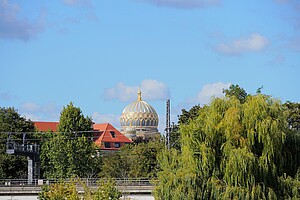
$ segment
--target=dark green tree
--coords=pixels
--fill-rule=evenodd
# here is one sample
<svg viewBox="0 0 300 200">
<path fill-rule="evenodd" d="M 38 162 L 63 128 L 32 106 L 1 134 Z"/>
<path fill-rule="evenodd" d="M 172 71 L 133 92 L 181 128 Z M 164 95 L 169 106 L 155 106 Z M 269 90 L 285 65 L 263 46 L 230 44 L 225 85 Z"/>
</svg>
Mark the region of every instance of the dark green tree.
<svg viewBox="0 0 300 200">
<path fill-rule="evenodd" d="M 181 124 L 188 124 L 190 120 L 192 120 L 198 117 L 199 113 L 200 108 L 201 109 L 200 105 L 196 105 L 194 106 L 188 111 L 184 109 L 182 109 L 182 114 L 178 116 L 178 123 Z"/>
<path fill-rule="evenodd" d="M 124 148 L 124 153 L 126 153 L 126 150 L 129 150 L 127 156 L 128 154 L 128 159 L 130 162 L 130 177 L 133 178 L 142 178 L 140 177 L 152 179 L 150 178 L 155 178 L 159 169 L 159 167 L 157 163 L 157 156 L 160 151 L 164 148 L 164 143 L 163 143 L 158 140 L 154 141 L 151 141 L 147 143 L 141 143 L 137 145 L 135 145 L 130 148 L 127 148 L 131 146 L 129 146 Z"/>
<path fill-rule="evenodd" d="M 87 117 L 85 117 L 82 113 L 81 109 L 79 107 L 75 107 L 71 101 L 67 107 L 64 107 L 61 113 L 58 127 L 58 131 L 62 134 L 69 137 L 73 137 L 75 136 L 82 135 L 82 131 L 84 136 L 93 136 L 92 130 L 93 130 L 92 122 L 91 118 Z"/>
<path fill-rule="evenodd" d="M 256 94 L 261 94 L 262 93 L 263 85 L 256 90 Z"/>
<path fill-rule="evenodd" d="M 157 140 L 155 141 L 150 141 L 147 143 L 142 143 L 127 145 L 123 146 L 120 151 L 109 154 L 103 155 L 103 163 L 102 170 L 100 174 L 101 177 L 120 178 L 156 178 L 159 167 L 157 161 L 157 156 L 160 151 L 164 148 L 164 143 Z"/>
<path fill-rule="evenodd" d="M 247 96 L 247 92 L 242 88 L 238 85 L 231 84 L 233 85 L 230 85 L 229 89 L 224 89 L 223 92 L 223 94 L 224 92 L 226 97 L 230 97 L 234 96 L 242 103 L 244 103 L 246 100 Z M 260 88 L 256 91 L 261 92 L 261 88 Z"/>
<path fill-rule="evenodd" d="M 286 139 L 284 145 L 285 145 L 285 149 L 284 154 L 286 162 L 285 161 L 284 166 L 287 171 L 287 175 L 294 177 L 297 172 L 300 165 L 300 112 L 300 103 L 296 103 L 288 101 L 288 102 L 284 103 L 283 105 L 286 110 L 287 121 L 288 125 L 288 129 L 286 135 Z"/>
<path fill-rule="evenodd" d="M 181 148 L 180 142 L 180 138 L 179 125 L 173 123 L 171 126 L 170 137 L 170 147 L 172 148 L 176 148 L 174 149 L 180 150 Z"/>
<path fill-rule="evenodd" d="M 7 132 L 34 132 L 35 129 L 33 123 L 29 120 L 25 119 L 25 118 L 20 116 L 20 115 L 15 109 L 10 107 L 6 108 L 1 107 L 0 110 L 0 178 L 4 179 L 5 178 L 27 178 L 27 161 L 26 157 L 6 154 L 6 143 L 8 135 Z M 22 133 L 16 133 L 12 136 L 20 142 L 22 142 Z"/>
<path fill-rule="evenodd" d="M 111 178 L 120 178 L 125 179 L 130 178 L 130 162 L 128 158 L 130 156 L 124 152 L 129 152 L 130 154 L 130 151 L 123 151 L 122 148 L 124 148 L 124 146 L 119 150 L 121 151 L 111 152 L 103 154 L 102 163 L 102 169 L 100 173 L 99 174 L 100 177 Z"/>
<path fill-rule="evenodd" d="M 189 110 L 183 109 L 181 115 L 178 115 L 178 125 L 173 123 L 171 127 L 170 134 L 170 144 L 171 148 L 176 148 L 174 149 L 180 150 L 181 148 L 180 139 L 181 135 L 179 127 L 179 125 L 187 124 L 192 120 L 197 118 L 199 114 L 199 112 L 201 108 L 199 104 L 194 106 Z"/>
<path fill-rule="evenodd" d="M 287 110 L 287 118 L 288 124 L 290 129 L 297 131 L 300 131 L 300 103 L 298 103 L 287 101 L 284 105 L 284 106 Z"/>
<path fill-rule="evenodd" d="M 59 132 L 55 134 L 44 143 L 42 147 L 41 159 L 42 165 L 42 170 L 44 173 L 44 177 L 51 178 L 67 178 L 75 176 L 84 177 L 94 177 L 99 173 L 101 165 L 101 158 L 98 154 L 99 152 L 93 141 L 91 136 L 92 132 L 92 122 L 90 118 L 84 117 L 80 109 L 73 106 L 73 103 L 71 103 L 62 110 L 58 128 Z"/>
</svg>

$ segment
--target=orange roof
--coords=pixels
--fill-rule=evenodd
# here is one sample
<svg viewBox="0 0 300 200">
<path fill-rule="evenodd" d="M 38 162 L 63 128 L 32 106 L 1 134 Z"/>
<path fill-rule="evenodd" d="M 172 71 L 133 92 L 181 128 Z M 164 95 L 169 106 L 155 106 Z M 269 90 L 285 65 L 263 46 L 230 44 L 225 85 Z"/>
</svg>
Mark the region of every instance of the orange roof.
<svg viewBox="0 0 300 200">
<path fill-rule="evenodd" d="M 133 142 L 129 139 L 109 123 L 104 123 L 102 124 L 93 124 L 94 132 L 94 141 L 96 145 L 100 147 L 100 149 L 105 150 L 115 150 L 119 149 L 115 146 L 116 143 L 120 143 L 120 147 L 127 143 L 131 143 Z M 60 122 L 33 122 L 36 128 L 40 131 L 47 132 L 45 131 L 50 131 L 57 132 L 57 127 L 59 123 Z M 111 147 L 109 148 L 105 148 L 105 143 L 110 143 Z"/>
<path fill-rule="evenodd" d="M 51 131 L 55 132 L 57 131 L 57 127 L 59 123 L 60 122 L 33 122 L 36 128 L 40 131 L 46 132 L 47 131 Z"/>
<path fill-rule="evenodd" d="M 94 143 L 102 149 L 108 149 L 103 147 L 103 143 L 105 142 L 116 143 L 116 142 L 121 143 L 131 143 L 133 142 L 129 139 L 109 123 L 106 123 L 102 124 L 94 124 L 93 126 L 95 131 L 99 131 L 101 134 L 97 139 L 96 137 Z M 109 148 L 112 149 L 119 149 L 117 148 Z"/>
</svg>

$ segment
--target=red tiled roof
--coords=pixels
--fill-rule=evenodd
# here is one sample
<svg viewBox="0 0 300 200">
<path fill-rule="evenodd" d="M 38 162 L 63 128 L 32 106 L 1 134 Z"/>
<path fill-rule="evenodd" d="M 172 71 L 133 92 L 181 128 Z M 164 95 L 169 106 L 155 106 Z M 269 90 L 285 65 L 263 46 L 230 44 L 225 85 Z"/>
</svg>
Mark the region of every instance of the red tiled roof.
<svg viewBox="0 0 300 200">
<path fill-rule="evenodd" d="M 94 141 L 96 145 L 100 147 L 100 149 L 104 150 L 115 150 L 119 149 L 114 146 L 115 143 L 119 143 L 121 147 L 122 146 L 126 143 L 131 143 L 133 142 L 129 139 L 109 123 L 105 123 L 101 124 L 93 124 L 94 132 Z M 57 132 L 57 127 L 59 123 L 60 122 L 33 122 L 36 128 L 40 131 L 47 132 L 45 131 L 50 131 Z M 105 148 L 104 143 L 107 143 L 106 142 L 110 143 L 111 147 L 112 148 Z"/>
<path fill-rule="evenodd" d="M 57 131 L 57 127 L 59 123 L 60 122 L 33 122 L 36 128 L 40 131 L 41 131 L 45 132 L 50 131 L 56 132 Z"/>
<path fill-rule="evenodd" d="M 93 126 L 95 131 L 97 131 L 101 132 L 101 134 L 99 138 L 95 138 L 95 144 L 101 148 L 102 149 L 118 149 L 118 148 L 111 147 L 113 148 L 104 148 L 103 143 L 106 142 L 115 143 L 117 142 L 121 144 L 121 145 L 121 146 L 126 143 L 131 143 L 133 142 L 129 139 L 109 123 L 106 123 L 102 124 L 94 124 Z M 114 138 L 113 136 L 114 134 Z M 120 143 L 124 143 L 122 144 Z"/>
</svg>

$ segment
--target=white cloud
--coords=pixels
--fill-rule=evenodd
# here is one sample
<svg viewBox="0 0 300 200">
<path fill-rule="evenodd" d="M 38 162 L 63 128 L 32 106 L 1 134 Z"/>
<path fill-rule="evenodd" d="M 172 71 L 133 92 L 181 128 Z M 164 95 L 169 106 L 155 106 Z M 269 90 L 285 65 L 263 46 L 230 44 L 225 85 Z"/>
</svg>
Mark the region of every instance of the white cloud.
<svg viewBox="0 0 300 200">
<path fill-rule="evenodd" d="M 224 96 L 223 91 L 223 89 L 228 89 L 231 84 L 232 83 L 226 83 L 219 82 L 215 83 L 209 84 L 203 86 L 201 90 L 197 95 L 196 100 L 201 104 L 208 104 L 210 101 L 212 97 L 222 97 Z"/>
<path fill-rule="evenodd" d="M 91 7 L 92 5 L 92 4 L 91 0 L 63 0 L 64 3 L 69 6 L 76 6 Z"/>
<path fill-rule="evenodd" d="M 156 80 L 150 79 L 146 79 L 148 80 L 143 80 L 140 86 L 141 87 L 142 95 L 143 98 L 149 100 L 165 100 L 170 97 L 170 93 L 168 87 L 162 82 L 160 82 Z"/>
<path fill-rule="evenodd" d="M 52 103 L 47 104 L 43 105 L 40 105 L 33 102 L 28 102 L 21 104 L 18 110 L 19 110 L 19 112 L 27 118 L 32 120 L 33 121 L 58 121 L 59 119 L 60 114 L 60 110 L 57 106 Z"/>
<path fill-rule="evenodd" d="M 40 15 L 36 21 L 29 21 L 28 19 L 24 18 L 23 19 L 19 17 L 18 16 L 21 10 L 20 5 L 11 3 L 7 0 L 0 0 L 0 38 L 5 39 L 19 39 L 25 41 L 29 40 L 37 36 L 44 28 L 44 23 L 45 12 L 41 12 Z"/>
<path fill-rule="evenodd" d="M 138 0 L 141 1 L 148 2 L 154 4 L 158 6 L 163 6 L 172 7 L 189 9 L 198 8 L 202 8 L 210 6 L 214 6 L 220 4 L 221 0 Z"/>
<path fill-rule="evenodd" d="M 26 102 L 28 103 L 24 103 L 20 106 L 20 110 L 27 112 L 40 112 L 38 111 L 42 108 L 40 106 L 35 103 L 31 102 Z"/>
<path fill-rule="evenodd" d="M 253 33 L 247 37 L 239 38 L 236 39 L 226 43 L 221 43 L 215 46 L 215 49 L 219 52 L 223 54 L 230 55 L 241 55 L 242 53 L 249 52 L 258 52 L 263 50 L 269 43 L 269 41 L 263 36 L 257 33 Z"/>
<path fill-rule="evenodd" d="M 227 83 L 217 82 L 215 83 L 207 84 L 202 87 L 195 97 L 191 98 L 186 100 L 186 102 L 181 103 L 177 106 L 174 108 L 178 111 L 177 112 L 183 108 L 188 109 L 193 106 L 196 105 L 200 104 L 201 105 L 208 104 L 211 100 L 213 98 L 218 97 L 222 97 L 224 96 L 223 91 L 223 89 L 228 89 L 231 84 L 232 83 Z"/>
<path fill-rule="evenodd" d="M 92 118 L 95 123 L 109 123 L 113 125 L 114 127 L 119 128 L 120 126 L 120 115 L 110 114 L 102 114 L 98 112 L 94 112 L 92 115 Z"/>
<path fill-rule="evenodd" d="M 168 87 L 162 82 L 155 80 L 152 79 L 142 80 L 140 87 L 142 94 L 142 99 L 149 100 L 163 100 L 169 98 L 170 94 Z M 132 101 L 137 98 L 138 86 L 128 86 L 121 82 L 118 82 L 113 88 L 109 88 L 104 91 L 102 95 L 104 99 L 109 100 L 113 99 L 117 99 L 123 101 Z"/>
</svg>

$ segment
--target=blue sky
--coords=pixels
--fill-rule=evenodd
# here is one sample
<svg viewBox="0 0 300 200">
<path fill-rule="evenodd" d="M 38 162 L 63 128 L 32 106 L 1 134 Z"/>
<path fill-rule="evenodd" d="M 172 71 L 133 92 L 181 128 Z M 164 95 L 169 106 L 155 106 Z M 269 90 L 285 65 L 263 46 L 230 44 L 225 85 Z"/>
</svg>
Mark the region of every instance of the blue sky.
<svg viewBox="0 0 300 200">
<path fill-rule="evenodd" d="M 15 107 L 22 116 L 39 121 L 58 121 L 61 109 L 71 101 L 82 110 L 84 115 L 92 116 L 96 123 L 108 122 L 119 128 L 119 118 L 124 107 L 137 98 L 137 89 L 140 85 L 143 98 L 156 109 L 160 117 L 160 127 L 161 132 L 165 123 L 165 99 L 171 98 L 172 121 L 176 122 L 182 108 L 189 109 L 192 105 L 209 103 L 212 96 L 222 96 L 222 89 L 237 83 L 249 93 L 255 93 L 256 89 L 263 85 L 262 92 L 284 101 L 300 102 L 299 76 L 300 72 L 300 2 L 296 0 L 246 0 L 242 1 L 226 0 L 92 0 L 60 0 L 42 1 L 36 0 L 26 1 L 0 0 L 0 107 Z"/>
</svg>

